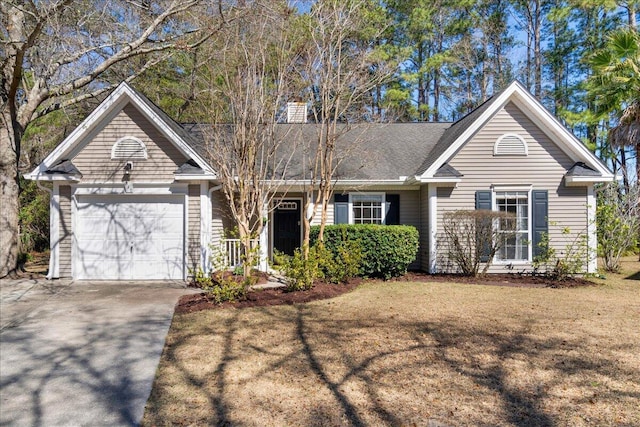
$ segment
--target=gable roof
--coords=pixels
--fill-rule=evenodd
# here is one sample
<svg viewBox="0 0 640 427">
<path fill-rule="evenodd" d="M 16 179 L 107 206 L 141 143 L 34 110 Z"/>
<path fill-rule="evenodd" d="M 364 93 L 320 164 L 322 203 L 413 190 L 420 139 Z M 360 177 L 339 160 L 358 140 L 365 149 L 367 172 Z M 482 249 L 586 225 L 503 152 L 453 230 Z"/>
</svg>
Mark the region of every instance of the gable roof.
<svg viewBox="0 0 640 427">
<path fill-rule="evenodd" d="M 336 171 L 336 179 L 345 182 L 379 184 L 434 182 L 450 183 L 459 181 L 462 175 L 447 163 L 477 132 L 509 102 L 513 102 L 531 120 L 578 165 L 567 173 L 568 181 L 576 184 L 611 180 L 615 177 L 603 163 L 547 110 L 518 81 L 514 82 L 453 124 L 441 122 L 397 123 L 341 125 L 351 129 L 341 135 L 341 147 L 348 147 L 335 155 L 342 160 Z M 28 179 L 64 180 L 75 179 L 82 174 L 79 170 L 66 173 L 52 167 L 69 159 L 79 151 L 83 141 L 105 121 L 130 103 L 143 113 L 188 160 L 176 172 L 176 179 L 215 179 L 216 173 L 206 159 L 204 132 L 209 125 L 197 124 L 180 125 L 146 97 L 123 82 L 31 173 L 24 176 Z M 308 179 L 307 155 L 317 137 L 318 124 L 278 124 L 275 130 L 288 139 L 282 151 L 282 158 L 288 159 L 284 179 L 294 181 Z"/>
<path fill-rule="evenodd" d="M 90 113 L 80 125 L 72 132 L 30 173 L 23 176 L 28 179 L 52 180 L 65 179 L 62 173 L 54 174 L 48 173 L 54 165 L 69 159 L 76 154 L 86 137 L 96 130 L 103 121 L 121 110 L 129 103 L 133 105 L 188 159 L 192 159 L 198 167 L 202 169 L 208 178 L 215 178 L 216 173 L 204 159 L 193 147 L 195 142 L 189 134 L 177 123 L 146 97 L 134 89 L 124 81 L 94 110 Z"/>
<path fill-rule="evenodd" d="M 496 94 L 470 113 L 452 125 L 444 134 L 416 172 L 416 180 L 425 182 L 434 178 L 440 167 L 447 163 L 485 124 L 509 102 L 513 102 L 517 106 L 539 127 L 572 159 L 576 162 L 581 162 L 598 174 L 592 176 L 592 181 L 604 181 L 611 180 L 615 177 L 608 168 L 579 140 L 565 127 L 534 97 L 519 83 L 515 81 L 504 89 Z"/>
</svg>

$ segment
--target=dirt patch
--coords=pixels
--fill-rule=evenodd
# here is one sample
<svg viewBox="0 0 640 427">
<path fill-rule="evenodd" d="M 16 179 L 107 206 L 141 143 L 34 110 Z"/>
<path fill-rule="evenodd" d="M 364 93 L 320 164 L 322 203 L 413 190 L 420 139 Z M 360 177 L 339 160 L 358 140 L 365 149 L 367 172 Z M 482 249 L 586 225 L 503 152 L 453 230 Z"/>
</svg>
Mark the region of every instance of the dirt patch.
<svg viewBox="0 0 640 427">
<path fill-rule="evenodd" d="M 295 304 L 336 297 L 352 290 L 362 283 L 363 279 L 355 279 L 345 284 L 335 284 L 320 282 L 316 283 L 312 289 L 306 291 L 286 292 L 283 288 L 255 290 L 250 291 L 246 300 L 230 303 L 216 304 L 203 293 L 183 296 L 179 301 L 176 307 L 176 313 L 190 313 L 205 310 L 225 308 L 239 308 Z M 475 285 L 484 285 L 535 288 L 562 288 L 586 286 L 591 286 L 595 284 L 588 280 L 580 278 L 571 278 L 561 281 L 553 280 L 547 277 L 512 274 L 494 274 L 481 277 L 468 277 L 451 274 L 430 274 L 419 272 L 410 272 L 405 275 L 391 280 L 397 282 L 442 282 Z M 262 277 L 260 283 L 266 283 L 266 279 Z"/>
</svg>

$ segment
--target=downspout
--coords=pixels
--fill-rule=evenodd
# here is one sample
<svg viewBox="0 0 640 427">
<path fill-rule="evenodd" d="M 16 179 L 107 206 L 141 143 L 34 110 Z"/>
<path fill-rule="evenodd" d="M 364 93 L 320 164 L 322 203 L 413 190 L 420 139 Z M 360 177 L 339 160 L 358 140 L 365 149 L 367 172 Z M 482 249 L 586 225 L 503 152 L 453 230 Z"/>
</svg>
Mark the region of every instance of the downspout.
<svg viewBox="0 0 640 427">
<path fill-rule="evenodd" d="M 50 221 L 50 238 L 51 240 L 51 230 L 54 225 L 51 213 L 51 209 L 53 209 L 55 201 L 54 200 L 53 190 L 45 187 L 40 183 L 39 178 L 40 172 L 39 170 L 35 180 L 37 188 L 45 191 L 49 193 L 50 199 L 50 215 L 49 213 Z M 53 275 L 54 265 L 55 262 L 54 257 L 54 249 L 50 240 L 50 255 L 48 270 L 46 277 L 47 280 L 51 280 Z M 57 245 L 58 241 L 54 244 Z"/>
</svg>

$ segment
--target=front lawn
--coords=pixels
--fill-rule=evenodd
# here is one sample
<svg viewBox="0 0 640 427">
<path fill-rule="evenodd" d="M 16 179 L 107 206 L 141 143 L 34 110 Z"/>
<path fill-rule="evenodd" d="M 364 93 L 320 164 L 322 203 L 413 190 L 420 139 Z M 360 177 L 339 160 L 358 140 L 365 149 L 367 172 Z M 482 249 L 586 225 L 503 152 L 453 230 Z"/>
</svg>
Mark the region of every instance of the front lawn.
<svg viewBox="0 0 640 427">
<path fill-rule="evenodd" d="M 153 425 L 333 426 L 338 425 L 519 425 L 585 425 L 640 425 L 640 263 L 629 258 L 624 262 L 625 275 L 612 275 L 595 286 L 572 288 L 526 288 L 443 283 L 371 282 L 337 298 L 304 304 L 240 309 L 218 309 L 175 316 L 142 424 Z"/>
</svg>

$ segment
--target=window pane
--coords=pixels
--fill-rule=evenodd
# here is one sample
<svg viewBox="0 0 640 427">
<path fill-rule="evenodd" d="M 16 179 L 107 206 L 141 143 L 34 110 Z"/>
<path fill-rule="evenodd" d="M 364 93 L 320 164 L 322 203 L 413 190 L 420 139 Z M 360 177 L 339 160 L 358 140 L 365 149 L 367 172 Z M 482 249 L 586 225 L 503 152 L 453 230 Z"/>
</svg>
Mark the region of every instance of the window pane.
<svg viewBox="0 0 640 427">
<path fill-rule="evenodd" d="M 382 224 L 382 208 L 383 206 L 382 195 L 373 195 L 360 194 L 356 195 L 352 195 L 353 217 L 354 224 Z"/>
<path fill-rule="evenodd" d="M 503 246 L 497 255 L 497 258 L 503 260 L 529 260 L 529 230 L 528 207 L 528 192 L 496 192 L 496 207 L 498 211 L 510 213 L 514 215 L 514 219 L 505 219 L 501 220 L 498 226 L 505 234 Z"/>
</svg>

